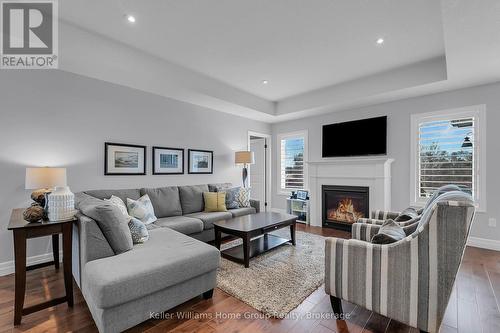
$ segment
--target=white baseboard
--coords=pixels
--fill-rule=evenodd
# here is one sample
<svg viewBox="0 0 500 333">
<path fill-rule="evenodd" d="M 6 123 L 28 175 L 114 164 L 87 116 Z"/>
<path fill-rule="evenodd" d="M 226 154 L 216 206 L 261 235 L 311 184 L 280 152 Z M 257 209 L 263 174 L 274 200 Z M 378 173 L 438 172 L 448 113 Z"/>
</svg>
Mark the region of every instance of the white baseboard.
<svg viewBox="0 0 500 333">
<path fill-rule="evenodd" d="M 47 253 L 45 254 L 32 256 L 27 258 L 27 265 L 31 265 L 43 263 L 48 262 L 53 260 L 53 254 L 51 253 Z M 6 262 L 0 263 L 0 276 L 3 276 L 11 274 L 15 272 L 15 265 L 13 259 L 12 261 L 8 261 Z M 62 258 L 62 251 L 60 254 L 60 261 Z"/>
<path fill-rule="evenodd" d="M 500 251 L 500 241 L 496 240 L 482 238 L 474 237 L 469 237 L 467 244 L 469 246 L 486 249 L 498 251 Z"/>
</svg>

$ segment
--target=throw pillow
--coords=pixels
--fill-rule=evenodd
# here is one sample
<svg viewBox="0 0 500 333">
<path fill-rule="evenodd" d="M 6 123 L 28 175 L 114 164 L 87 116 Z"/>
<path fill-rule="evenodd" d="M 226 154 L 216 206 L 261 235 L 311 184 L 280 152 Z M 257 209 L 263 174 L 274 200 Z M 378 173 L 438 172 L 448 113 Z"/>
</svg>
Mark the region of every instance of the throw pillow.
<svg viewBox="0 0 500 333">
<path fill-rule="evenodd" d="M 240 188 L 240 190 L 238 194 L 238 200 L 237 198 L 240 207 L 250 207 L 250 188 Z"/>
<path fill-rule="evenodd" d="M 119 254 L 132 249 L 133 243 L 130 230 L 128 226 L 129 218 L 123 215 L 123 214 L 117 206 L 109 204 L 104 204 L 96 207 L 95 208 L 97 215 L 96 221 L 115 254 Z"/>
<path fill-rule="evenodd" d="M 149 224 L 155 222 L 157 219 L 154 212 L 154 209 L 148 195 L 146 194 L 137 200 L 133 200 L 127 197 L 127 206 L 129 215 L 138 219 L 145 224 Z"/>
<path fill-rule="evenodd" d="M 146 242 L 149 238 L 149 233 L 147 228 L 146 225 L 139 220 L 135 218 L 131 218 L 128 224 L 131 234 L 133 243 L 136 244 L 142 243 Z"/>
<path fill-rule="evenodd" d="M 240 205 L 238 199 L 241 187 L 235 187 L 225 190 L 226 194 L 225 204 L 227 209 L 233 209 L 240 208 Z"/>
<path fill-rule="evenodd" d="M 122 199 L 114 195 L 113 195 L 108 199 L 104 199 L 104 202 L 117 206 L 120 210 L 125 216 L 129 217 L 128 211 L 126 206 Z"/>
<path fill-rule="evenodd" d="M 204 192 L 203 195 L 204 198 L 205 212 L 222 212 L 227 211 L 226 204 L 225 206 L 225 201 L 226 193 L 224 192 Z"/>
<path fill-rule="evenodd" d="M 416 208 L 408 207 L 410 208 L 407 208 L 398 215 L 394 220 L 394 221 L 399 222 L 407 221 L 417 217 L 419 216 L 418 212 L 414 209 Z"/>
<path fill-rule="evenodd" d="M 397 223 L 393 220 L 386 220 L 379 230 L 377 234 L 372 237 L 371 242 L 375 244 L 388 244 L 396 242 L 406 237 L 406 234 L 403 228 Z"/>
</svg>

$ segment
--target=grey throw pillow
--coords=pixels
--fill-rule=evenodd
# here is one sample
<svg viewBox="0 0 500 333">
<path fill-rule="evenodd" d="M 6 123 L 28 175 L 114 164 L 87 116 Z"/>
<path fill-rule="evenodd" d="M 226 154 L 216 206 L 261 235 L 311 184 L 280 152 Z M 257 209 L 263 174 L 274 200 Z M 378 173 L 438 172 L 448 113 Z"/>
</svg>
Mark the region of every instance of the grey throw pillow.
<svg viewBox="0 0 500 333">
<path fill-rule="evenodd" d="M 408 208 L 407 208 L 397 216 L 394 220 L 394 221 L 399 222 L 407 221 L 415 218 L 419 216 L 419 215 L 415 208 L 410 207 Z"/>
<path fill-rule="evenodd" d="M 133 243 L 136 244 L 142 243 L 146 242 L 149 238 L 149 233 L 147 228 L 145 224 L 141 221 L 137 219 L 132 217 L 128 224 L 131 234 Z"/>
<path fill-rule="evenodd" d="M 233 209 L 240 208 L 238 198 L 240 191 L 240 187 L 235 187 L 228 189 L 224 190 L 226 193 L 225 202 L 227 210 L 228 209 Z"/>
<path fill-rule="evenodd" d="M 96 221 L 116 255 L 132 249 L 133 243 L 131 233 L 128 224 L 130 218 L 125 216 L 120 210 L 119 208 L 114 205 L 109 204 L 105 204 L 94 207 L 97 214 Z"/>
<path fill-rule="evenodd" d="M 406 234 L 403 228 L 397 224 L 394 220 L 386 220 L 379 230 L 377 234 L 372 237 L 371 242 L 375 244 L 388 244 L 396 242 L 406 237 Z"/>
</svg>

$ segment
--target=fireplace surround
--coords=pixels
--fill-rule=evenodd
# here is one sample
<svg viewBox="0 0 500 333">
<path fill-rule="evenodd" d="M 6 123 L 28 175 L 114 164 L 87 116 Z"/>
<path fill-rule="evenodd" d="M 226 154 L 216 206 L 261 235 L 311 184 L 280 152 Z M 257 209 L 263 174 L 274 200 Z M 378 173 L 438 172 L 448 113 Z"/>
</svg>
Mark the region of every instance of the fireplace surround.
<svg viewBox="0 0 500 333">
<path fill-rule="evenodd" d="M 307 187 L 309 187 L 310 193 L 310 225 L 322 227 L 322 185 L 338 185 L 361 186 L 369 187 L 369 211 L 377 210 L 391 210 L 391 165 L 394 160 L 386 157 L 371 157 L 369 158 L 358 158 L 340 159 L 334 158 L 317 161 L 310 161 L 306 162 L 308 177 Z"/>
<path fill-rule="evenodd" d="M 369 216 L 369 187 L 361 186 L 335 185 L 321 185 L 322 193 L 322 223 L 323 227 L 332 227 L 338 229 L 351 231 L 351 225 L 360 218 Z"/>
</svg>

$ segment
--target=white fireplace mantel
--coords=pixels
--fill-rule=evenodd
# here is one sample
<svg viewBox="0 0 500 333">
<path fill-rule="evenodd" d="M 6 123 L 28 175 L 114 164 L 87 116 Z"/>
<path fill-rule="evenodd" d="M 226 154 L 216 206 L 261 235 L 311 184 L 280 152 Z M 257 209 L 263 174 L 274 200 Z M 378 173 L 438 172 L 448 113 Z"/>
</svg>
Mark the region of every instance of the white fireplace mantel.
<svg viewBox="0 0 500 333">
<path fill-rule="evenodd" d="M 365 186 L 369 187 L 369 201 L 370 211 L 378 209 L 385 210 L 391 210 L 391 165 L 394 159 L 386 158 L 350 158 L 348 159 L 337 159 L 307 162 L 308 172 L 308 181 L 310 193 L 310 216 L 311 225 L 317 226 L 321 226 L 322 222 L 322 196 L 321 198 L 322 185 L 334 185 Z"/>
</svg>

